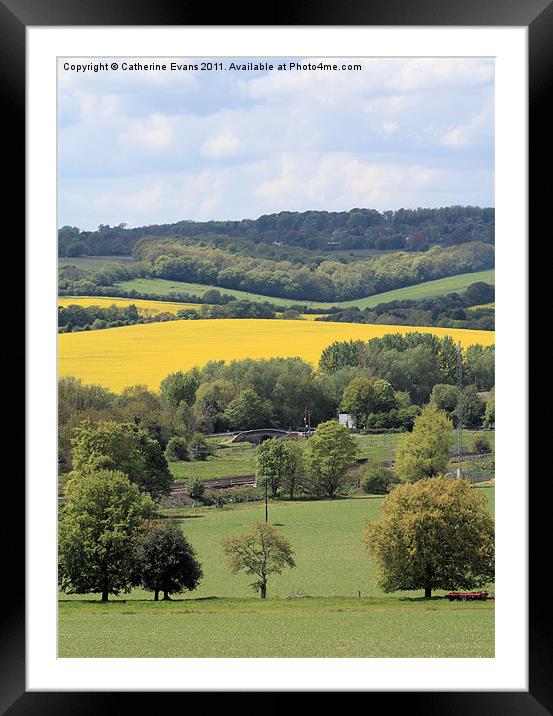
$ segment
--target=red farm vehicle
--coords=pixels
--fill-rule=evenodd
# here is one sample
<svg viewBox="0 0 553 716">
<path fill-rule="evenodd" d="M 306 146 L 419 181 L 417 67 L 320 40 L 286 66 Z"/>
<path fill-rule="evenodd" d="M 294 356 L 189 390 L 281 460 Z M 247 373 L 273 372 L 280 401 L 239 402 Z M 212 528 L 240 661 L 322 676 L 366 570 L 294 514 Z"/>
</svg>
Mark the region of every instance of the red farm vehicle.
<svg viewBox="0 0 553 716">
<path fill-rule="evenodd" d="M 495 599 L 495 596 L 490 596 L 487 591 L 476 591 L 472 592 L 450 592 L 444 596 L 450 601 L 467 601 Z"/>
</svg>

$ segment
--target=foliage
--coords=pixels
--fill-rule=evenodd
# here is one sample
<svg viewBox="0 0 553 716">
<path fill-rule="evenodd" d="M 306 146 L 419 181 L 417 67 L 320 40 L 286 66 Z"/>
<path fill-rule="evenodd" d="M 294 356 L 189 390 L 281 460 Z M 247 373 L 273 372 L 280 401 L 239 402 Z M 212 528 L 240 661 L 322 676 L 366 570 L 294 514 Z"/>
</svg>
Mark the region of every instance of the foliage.
<svg viewBox="0 0 553 716">
<path fill-rule="evenodd" d="M 260 397 L 253 388 L 248 387 L 241 391 L 229 404 L 224 412 L 224 420 L 230 429 L 247 430 L 260 426 L 270 426 L 272 422 L 272 406 L 270 402 Z"/>
<path fill-rule="evenodd" d="M 474 450 L 479 453 L 486 453 L 491 452 L 491 449 L 489 441 L 485 436 L 477 436 L 474 441 Z"/>
<path fill-rule="evenodd" d="M 169 441 L 165 450 L 166 459 L 171 462 L 184 461 L 188 461 L 190 457 L 188 446 L 188 441 L 183 436 L 174 436 Z"/>
<path fill-rule="evenodd" d="M 389 492 L 391 488 L 399 482 L 399 479 L 393 471 L 383 466 L 377 465 L 366 470 L 361 479 L 361 486 L 364 491 L 369 494 L 385 494 Z"/>
<path fill-rule="evenodd" d="M 115 595 L 131 590 L 134 561 L 134 536 L 143 519 L 151 515 L 152 503 L 150 498 L 140 494 L 138 487 L 130 482 L 123 472 L 101 469 L 93 471 L 74 471 L 67 484 L 65 492 L 66 500 L 59 527 L 58 545 L 59 557 L 59 580 L 61 588 L 68 593 L 102 593 L 102 601 L 107 601 L 109 593 Z"/>
<path fill-rule="evenodd" d="M 464 358 L 464 382 L 476 385 L 478 390 L 490 390 L 495 384 L 495 345 L 470 345 L 466 350 Z"/>
<path fill-rule="evenodd" d="M 192 370 L 187 372 L 179 371 L 168 375 L 160 384 L 160 391 L 161 397 L 166 406 L 173 410 L 177 409 L 182 401 L 190 406 L 194 401 L 195 395 L 199 382 L 196 371 Z"/>
<path fill-rule="evenodd" d="M 495 427 L 495 390 L 493 387 L 488 397 L 486 404 L 484 418 L 484 428 L 490 429 Z"/>
<path fill-rule="evenodd" d="M 356 444 L 346 427 L 341 425 L 336 420 L 331 420 L 318 425 L 314 434 L 309 440 L 306 450 L 306 466 L 310 478 L 311 490 L 316 494 L 334 497 L 337 489 L 341 485 L 348 470 L 355 463 Z"/>
<path fill-rule="evenodd" d="M 430 396 L 430 401 L 440 410 L 451 416 L 456 409 L 458 401 L 458 390 L 456 386 L 452 385 L 438 383 L 434 387 Z"/>
<path fill-rule="evenodd" d="M 486 406 L 485 402 L 478 394 L 476 386 L 470 385 L 462 389 L 459 398 L 459 403 L 454 413 L 456 420 L 461 420 L 462 424 L 468 428 L 472 429 L 481 427 L 485 412 Z"/>
<path fill-rule="evenodd" d="M 267 481 L 272 496 L 277 497 L 280 488 L 285 489 L 292 499 L 300 484 L 303 473 L 303 454 L 296 442 L 277 438 L 273 438 L 262 442 L 256 449 L 256 470 L 259 482 L 263 483 Z"/>
<path fill-rule="evenodd" d="M 194 499 L 202 499 L 204 495 L 205 491 L 205 484 L 203 480 L 199 477 L 192 477 L 187 481 L 188 490 L 190 497 Z"/>
<path fill-rule="evenodd" d="M 494 520 L 484 506 L 484 499 L 465 480 L 437 477 L 398 487 L 383 501 L 380 519 L 365 526 L 365 545 L 370 557 L 376 566 L 378 583 L 385 592 L 424 589 L 426 597 L 430 597 L 433 589 L 470 589 L 484 586 L 494 579 Z"/>
<path fill-rule="evenodd" d="M 261 598 L 267 598 L 267 583 L 269 575 L 280 573 L 284 567 L 295 567 L 292 547 L 276 528 L 266 523 L 255 523 L 249 531 L 236 536 L 228 536 L 222 542 L 223 553 L 232 572 L 236 573 L 242 570 L 259 578 L 250 586 L 260 593 Z"/>
<path fill-rule="evenodd" d="M 135 424 L 112 421 L 101 421 L 96 424 L 89 420 L 85 420 L 74 431 L 72 456 L 73 468 L 78 472 L 85 472 L 97 470 L 118 470 L 122 472 L 142 490 L 147 492 L 155 499 L 169 492 L 172 479 L 164 454 L 158 442 L 148 436 L 146 432 Z"/>
<path fill-rule="evenodd" d="M 155 521 L 140 536 L 136 550 L 135 563 L 135 579 L 144 589 L 154 592 L 154 601 L 158 600 L 160 591 L 164 593 L 164 600 L 168 600 L 170 594 L 194 590 L 200 582 L 203 572 L 192 547 L 186 539 L 180 529 L 170 521 L 163 522 Z"/>
<path fill-rule="evenodd" d="M 419 416 L 415 418 L 413 430 L 401 438 L 397 445 L 395 464 L 398 475 L 403 482 L 414 482 L 426 477 L 433 477 L 445 471 L 449 461 L 449 436 L 453 427 L 451 421 L 433 404 L 431 403 L 424 408 Z"/>
<path fill-rule="evenodd" d="M 362 352 L 364 345 L 362 340 L 350 340 L 348 341 L 336 341 L 331 344 L 322 351 L 319 361 L 319 368 L 322 372 L 331 374 L 341 369 L 352 366 L 356 366 L 360 365 Z"/>
</svg>

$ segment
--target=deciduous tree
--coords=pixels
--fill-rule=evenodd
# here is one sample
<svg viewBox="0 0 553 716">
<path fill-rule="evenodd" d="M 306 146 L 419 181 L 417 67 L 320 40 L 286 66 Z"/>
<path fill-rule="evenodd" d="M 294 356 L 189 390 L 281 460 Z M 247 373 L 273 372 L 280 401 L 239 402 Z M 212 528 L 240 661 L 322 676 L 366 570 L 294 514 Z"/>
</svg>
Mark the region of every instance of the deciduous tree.
<svg viewBox="0 0 553 716">
<path fill-rule="evenodd" d="M 203 575 L 202 569 L 194 550 L 179 528 L 169 521 L 161 522 L 153 522 L 141 535 L 138 541 L 136 552 L 135 575 L 140 584 L 147 590 L 154 592 L 154 600 L 158 600 L 160 591 L 164 593 L 164 600 L 168 600 L 171 594 L 195 589 Z"/>
<path fill-rule="evenodd" d="M 103 601 L 108 601 L 108 595 L 129 591 L 132 585 L 135 535 L 144 518 L 151 515 L 153 504 L 147 495 L 141 495 L 137 485 L 131 483 L 125 474 L 119 471 L 98 470 L 89 472 L 73 472 L 67 483 L 65 492 L 66 500 L 59 527 L 58 549 L 59 553 L 59 580 L 62 590 L 68 593 L 101 593 Z"/>
<path fill-rule="evenodd" d="M 395 462 L 398 475 L 402 481 L 411 482 L 427 477 L 436 476 L 445 470 L 449 461 L 449 438 L 453 425 L 444 412 L 439 411 L 435 404 L 429 403 L 415 420 L 413 430 L 401 438 L 397 445 Z"/>
<path fill-rule="evenodd" d="M 364 539 L 366 549 L 375 566 L 378 584 L 385 592 L 424 589 L 425 597 L 430 598 L 434 589 L 470 589 L 484 586 L 494 580 L 494 521 L 486 507 L 484 496 L 464 480 L 438 477 L 424 479 L 412 484 L 398 486 L 384 499 L 378 520 L 366 525 Z"/>
<path fill-rule="evenodd" d="M 306 465 L 314 491 L 318 494 L 334 497 L 337 489 L 342 482 L 349 468 L 354 464 L 356 448 L 355 442 L 346 427 L 341 425 L 336 420 L 331 420 L 318 425 L 314 434 L 309 440 L 306 451 Z"/>
<path fill-rule="evenodd" d="M 252 525 L 249 531 L 235 536 L 228 536 L 222 542 L 223 551 L 231 572 L 236 573 L 243 571 L 258 578 L 250 586 L 259 592 L 262 599 L 267 598 L 267 583 L 269 575 L 281 573 L 285 567 L 294 567 L 295 563 L 291 545 L 274 526 L 266 523 L 259 523 Z"/>
</svg>

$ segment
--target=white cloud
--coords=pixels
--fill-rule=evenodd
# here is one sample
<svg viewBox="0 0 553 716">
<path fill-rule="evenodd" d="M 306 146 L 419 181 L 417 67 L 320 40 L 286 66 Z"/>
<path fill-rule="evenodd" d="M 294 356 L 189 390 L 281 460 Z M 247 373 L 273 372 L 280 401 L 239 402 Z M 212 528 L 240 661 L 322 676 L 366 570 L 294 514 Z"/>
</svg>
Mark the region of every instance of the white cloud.
<svg viewBox="0 0 553 716">
<path fill-rule="evenodd" d="M 418 59 L 362 59 L 362 72 L 182 73 L 92 73 L 68 76 L 60 74 L 60 223 L 88 228 L 127 221 L 130 226 L 190 219 L 251 218 L 270 211 L 315 209 L 342 210 L 358 205 L 381 209 L 466 203 L 489 205 L 493 202 L 493 61 L 484 59 Z"/>
<path fill-rule="evenodd" d="M 386 136 L 390 136 L 396 132 L 397 132 L 399 128 L 399 124 L 396 122 L 394 122 L 383 120 L 382 125 L 382 131 Z"/>
<path fill-rule="evenodd" d="M 230 157 L 236 154 L 240 144 L 238 138 L 228 129 L 218 135 L 207 139 L 202 145 L 202 155 L 210 159 L 218 159 Z"/>
<path fill-rule="evenodd" d="M 120 138 L 123 143 L 127 143 L 139 145 L 148 148 L 165 148 L 171 144 L 172 136 L 171 124 L 169 118 L 161 114 L 156 113 L 143 120 L 134 120 L 130 122 L 127 131 L 122 134 Z"/>
<path fill-rule="evenodd" d="M 469 147 L 481 139 L 483 135 L 489 134 L 493 124 L 490 109 L 486 107 L 472 118 L 468 123 L 460 124 L 450 127 L 442 137 L 440 142 L 446 146 L 457 147 Z"/>
</svg>

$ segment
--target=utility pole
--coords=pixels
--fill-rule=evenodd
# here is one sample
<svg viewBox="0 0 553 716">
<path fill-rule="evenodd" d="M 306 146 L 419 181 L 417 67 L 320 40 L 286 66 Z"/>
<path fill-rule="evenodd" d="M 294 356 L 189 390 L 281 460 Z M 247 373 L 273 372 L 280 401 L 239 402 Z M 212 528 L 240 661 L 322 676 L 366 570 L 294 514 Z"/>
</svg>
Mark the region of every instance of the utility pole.
<svg viewBox="0 0 553 716">
<path fill-rule="evenodd" d="M 461 342 L 458 340 L 457 349 L 457 391 L 458 395 L 457 402 L 457 477 L 461 477 L 461 457 L 462 435 L 462 361 Z"/>
</svg>

